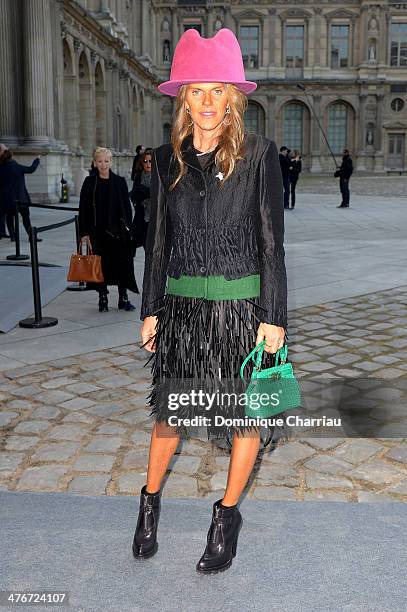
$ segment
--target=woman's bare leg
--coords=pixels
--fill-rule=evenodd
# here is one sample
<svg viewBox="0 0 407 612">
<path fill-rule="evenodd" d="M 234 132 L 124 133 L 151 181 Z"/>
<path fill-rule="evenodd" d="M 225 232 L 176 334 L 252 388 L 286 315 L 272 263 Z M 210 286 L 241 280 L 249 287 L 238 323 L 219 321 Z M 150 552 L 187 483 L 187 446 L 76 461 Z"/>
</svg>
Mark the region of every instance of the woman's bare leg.
<svg viewBox="0 0 407 612">
<path fill-rule="evenodd" d="M 149 455 L 149 459 L 147 475 L 147 493 L 154 493 L 160 490 L 161 486 L 162 480 L 167 470 L 169 464 L 177 448 L 179 441 L 179 436 L 172 427 L 168 426 L 165 422 L 157 422 L 154 427 L 151 436 Z"/>
<path fill-rule="evenodd" d="M 229 466 L 226 490 L 221 505 L 230 506 L 237 504 L 252 471 L 257 457 L 260 443 L 260 432 L 258 435 L 252 434 L 249 436 L 240 436 L 234 435 L 233 439 L 231 455 Z"/>
</svg>

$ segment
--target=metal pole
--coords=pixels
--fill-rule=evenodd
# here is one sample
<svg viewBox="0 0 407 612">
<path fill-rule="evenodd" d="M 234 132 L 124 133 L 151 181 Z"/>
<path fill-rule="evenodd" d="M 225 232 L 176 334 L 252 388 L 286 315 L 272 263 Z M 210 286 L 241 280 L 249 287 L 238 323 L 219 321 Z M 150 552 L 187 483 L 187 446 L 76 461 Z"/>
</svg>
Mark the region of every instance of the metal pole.
<svg viewBox="0 0 407 612">
<path fill-rule="evenodd" d="M 25 328 L 41 328 L 53 326 L 58 323 L 58 319 L 51 317 L 42 317 L 39 270 L 38 256 L 37 229 L 36 227 L 31 227 L 29 232 L 31 256 L 32 278 L 33 289 L 34 311 L 35 317 L 22 320 L 19 322 L 19 326 Z"/>
<path fill-rule="evenodd" d="M 15 255 L 10 255 L 5 258 L 11 260 L 16 260 L 20 261 L 29 259 L 29 256 L 24 254 L 22 255 L 20 251 L 20 242 L 19 219 L 19 202 L 16 202 L 15 221 L 14 226 L 15 224 L 15 239 L 16 251 Z"/>
</svg>

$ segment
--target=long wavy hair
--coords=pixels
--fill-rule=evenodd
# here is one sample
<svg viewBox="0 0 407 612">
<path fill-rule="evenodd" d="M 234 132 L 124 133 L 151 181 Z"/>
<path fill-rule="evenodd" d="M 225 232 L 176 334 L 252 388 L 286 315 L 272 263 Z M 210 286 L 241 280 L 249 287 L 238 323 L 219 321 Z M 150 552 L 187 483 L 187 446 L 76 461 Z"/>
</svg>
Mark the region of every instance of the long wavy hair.
<svg viewBox="0 0 407 612">
<path fill-rule="evenodd" d="M 226 92 L 230 111 L 223 120 L 223 128 L 220 134 L 217 151 L 215 157 L 215 163 L 224 176 L 221 186 L 230 177 L 238 160 L 243 158 L 244 122 L 244 114 L 248 103 L 246 95 L 233 84 L 225 83 Z M 179 90 L 176 101 L 171 137 L 173 153 L 179 164 L 180 170 L 175 180 L 170 186 L 170 190 L 174 189 L 185 174 L 187 170 L 182 158 L 181 147 L 182 143 L 187 136 L 193 133 L 193 123 L 190 116 L 185 109 L 185 104 L 187 85 L 182 85 Z"/>
</svg>

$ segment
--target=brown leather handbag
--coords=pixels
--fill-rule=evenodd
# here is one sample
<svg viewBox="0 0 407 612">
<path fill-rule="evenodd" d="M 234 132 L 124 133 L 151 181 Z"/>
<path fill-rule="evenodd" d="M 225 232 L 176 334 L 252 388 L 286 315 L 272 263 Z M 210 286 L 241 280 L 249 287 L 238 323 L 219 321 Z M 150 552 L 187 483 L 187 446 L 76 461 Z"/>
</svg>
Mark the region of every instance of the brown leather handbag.
<svg viewBox="0 0 407 612">
<path fill-rule="evenodd" d="M 91 243 L 89 238 L 82 238 L 79 247 L 79 252 L 74 254 L 71 256 L 69 272 L 68 273 L 67 280 L 73 282 L 81 282 L 104 283 L 104 278 L 101 263 L 101 256 L 93 254 Z M 87 244 L 88 255 L 81 255 L 83 241 Z"/>
</svg>

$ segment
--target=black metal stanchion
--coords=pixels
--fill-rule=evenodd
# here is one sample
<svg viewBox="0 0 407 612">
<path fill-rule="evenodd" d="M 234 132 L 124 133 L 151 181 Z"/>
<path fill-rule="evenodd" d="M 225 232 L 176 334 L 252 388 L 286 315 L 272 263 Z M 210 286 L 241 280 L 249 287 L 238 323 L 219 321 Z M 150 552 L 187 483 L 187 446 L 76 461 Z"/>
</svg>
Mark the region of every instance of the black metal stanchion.
<svg viewBox="0 0 407 612">
<path fill-rule="evenodd" d="M 15 255 L 10 255 L 5 258 L 8 260 L 17 260 L 15 261 L 28 260 L 30 255 L 21 254 L 20 249 L 20 242 L 19 219 L 19 205 L 20 204 L 16 203 L 15 222 L 15 241 L 16 251 Z"/>
<path fill-rule="evenodd" d="M 51 317 L 42 317 L 39 271 L 37 237 L 37 227 L 31 227 L 30 234 L 30 244 L 31 256 L 32 276 L 33 288 L 34 308 L 35 318 L 27 318 L 20 321 L 18 326 L 25 328 L 43 328 L 57 325 L 58 319 Z"/>
<path fill-rule="evenodd" d="M 72 291 L 86 291 L 87 287 L 86 283 L 81 281 L 82 282 L 74 283 L 66 287 L 67 290 Z M 76 214 L 75 219 L 76 243 L 77 247 L 77 252 L 79 252 L 80 246 L 79 220 L 79 218 Z"/>
</svg>

